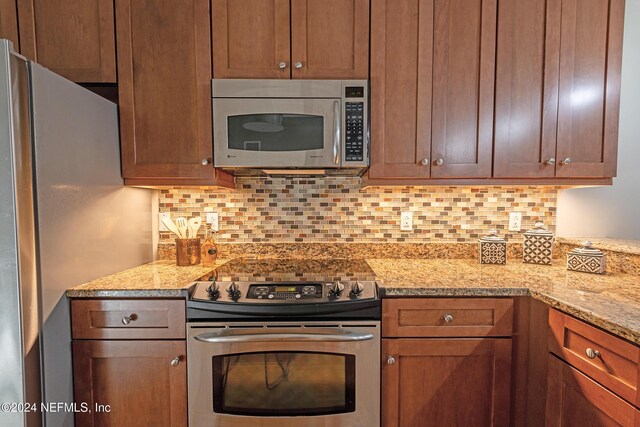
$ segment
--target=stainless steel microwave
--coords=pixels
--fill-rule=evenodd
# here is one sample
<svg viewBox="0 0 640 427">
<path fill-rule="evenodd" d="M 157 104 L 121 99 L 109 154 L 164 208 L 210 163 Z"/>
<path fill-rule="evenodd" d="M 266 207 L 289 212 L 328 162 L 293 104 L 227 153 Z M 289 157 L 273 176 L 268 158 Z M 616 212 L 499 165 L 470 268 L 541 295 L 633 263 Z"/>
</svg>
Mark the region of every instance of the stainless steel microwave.
<svg viewBox="0 0 640 427">
<path fill-rule="evenodd" d="M 369 165 L 368 128 L 368 80 L 264 80 L 214 79 L 212 83 L 214 143 L 214 163 L 216 167 L 233 171 L 237 174 L 251 174 L 256 171 L 291 173 L 295 171 L 305 172 L 359 174 Z"/>
</svg>

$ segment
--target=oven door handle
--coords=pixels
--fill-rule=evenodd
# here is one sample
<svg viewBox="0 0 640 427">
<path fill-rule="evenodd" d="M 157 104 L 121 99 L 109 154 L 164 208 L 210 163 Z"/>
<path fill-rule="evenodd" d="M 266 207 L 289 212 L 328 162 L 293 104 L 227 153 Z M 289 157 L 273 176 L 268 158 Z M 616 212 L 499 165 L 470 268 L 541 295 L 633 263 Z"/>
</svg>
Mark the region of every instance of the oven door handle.
<svg viewBox="0 0 640 427">
<path fill-rule="evenodd" d="M 340 106 L 340 102 L 336 100 L 333 105 L 334 125 L 334 142 L 333 147 L 334 163 L 339 166 L 340 160 L 340 150 L 341 128 L 341 121 Z"/>
<path fill-rule="evenodd" d="M 279 333 L 274 333 L 267 331 L 263 332 L 234 334 L 233 332 L 217 333 L 206 333 L 194 336 L 195 340 L 208 343 L 234 343 L 257 342 L 352 342 L 372 340 L 374 335 L 370 333 L 349 332 L 343 333 Z"/>
</svg>

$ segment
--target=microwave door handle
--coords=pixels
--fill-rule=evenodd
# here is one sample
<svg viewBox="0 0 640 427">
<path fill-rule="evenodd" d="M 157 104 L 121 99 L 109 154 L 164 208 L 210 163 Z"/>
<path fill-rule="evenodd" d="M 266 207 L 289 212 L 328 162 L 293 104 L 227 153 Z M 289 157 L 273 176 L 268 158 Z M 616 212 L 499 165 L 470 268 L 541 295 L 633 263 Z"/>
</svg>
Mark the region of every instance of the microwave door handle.
<svg viewBox="0 0 640 427">
<path fill-rule="evenodd" d="M 336 100 L 333 105 L 334 127 L 334 142 L 333 147 L 334 161 L 337 166 L 340 162 L 340 150 L 341 128 L 340 106 L 340 102 Z"/>
<path fill-rule="evenodd" d="M 334 342 L 350 342 L 365 341 L 373 339 L 373 334 L 367 333 L 347 332 L 349 333 L 322 334 L 306 333 L 263 333 L 241 334 L 235 335 L 232 333 L 206 333 L 194 336 L 195 340 L 208 343 L 237 343 L 260 342 Z"/>
</svg>

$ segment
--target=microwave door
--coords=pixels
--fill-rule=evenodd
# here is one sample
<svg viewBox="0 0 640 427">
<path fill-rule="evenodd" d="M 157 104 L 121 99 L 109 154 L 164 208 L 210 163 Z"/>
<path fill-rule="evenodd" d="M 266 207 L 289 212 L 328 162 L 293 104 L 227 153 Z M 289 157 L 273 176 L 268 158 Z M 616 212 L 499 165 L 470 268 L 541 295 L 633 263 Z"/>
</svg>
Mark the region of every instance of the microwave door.
<svg viewBox="0 0 640 427">
<path fill-rule="evenodd" d="M 213 102 L 214 126 L 214 162 L 216 167 L 241 168 L 333 168 L 340 167 L 340 126 L 341 108 L 339 100 L 329 99 L 255 99 L 215 98 Z"/>
</svg>

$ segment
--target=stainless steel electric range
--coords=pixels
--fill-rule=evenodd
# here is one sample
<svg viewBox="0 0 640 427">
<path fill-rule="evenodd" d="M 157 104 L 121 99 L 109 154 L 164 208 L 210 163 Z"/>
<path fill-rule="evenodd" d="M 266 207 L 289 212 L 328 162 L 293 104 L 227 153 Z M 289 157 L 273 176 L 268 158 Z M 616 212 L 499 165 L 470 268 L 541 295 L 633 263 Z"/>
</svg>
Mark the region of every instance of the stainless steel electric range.
<svg viewBox="0 0 640 427">
<path fill-rule="evenodd" d="M 380 426 L 380 329 L 381 307 L 375 275 L 366 262 L 361 260 L 255 260 L 239 259 L 223 265 L 194 283 L 187 304 L 188 340 L 189 426 L 334 427 L 338 426 L 365 427 Z"/>
</svg>

